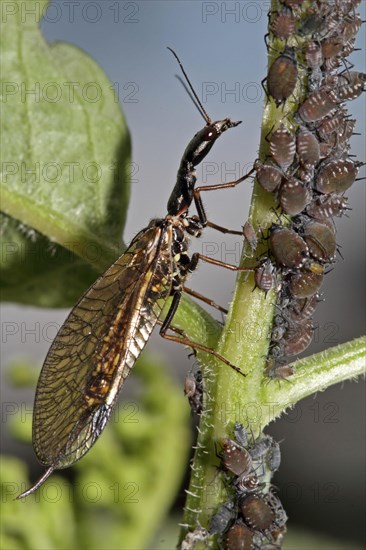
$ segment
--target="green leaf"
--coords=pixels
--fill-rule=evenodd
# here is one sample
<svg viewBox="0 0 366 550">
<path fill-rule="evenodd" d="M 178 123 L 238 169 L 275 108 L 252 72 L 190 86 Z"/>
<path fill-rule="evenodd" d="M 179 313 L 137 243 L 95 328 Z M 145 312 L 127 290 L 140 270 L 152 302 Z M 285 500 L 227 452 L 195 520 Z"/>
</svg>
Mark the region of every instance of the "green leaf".
<svg viewBox="0 0 366 550">
<path fill-rule="evenodd" d="M 24 268 L 18 289 L 11 281 L 10 270 L 5 278 L 4 299 L 39 305 L 68 305 L 95 277 L 90 265 L 100 272 L 114 260 L 120 251 L 118 246 L 124 226 L 129 195 L 129 167 L 130 143 L 127 127 L 111 83 L 94 61 L 76 47 L 60 43 L 50 45 L 46 43 L 33 16 L 22 23 L 19 8 L 12 16 L 8 15 L 2 30 L 1 53 L 3 100 L 1 124 L 2 141 L 1 158 L 1 210 L 14 219 L 7 234 L 6 251 L 12 247 L 14 265 L 23 261 Z M 22 253 L 32 247 L 29 241 L 30 230 L 38 248 L 43 254 L 41 261 L 36 257 L 22 258 Z M 63 298 L 63 293 L 68 286 L 73 297 Z M 52 250 L 57 261 L 51 261 L 50 242 L 54 243 Z"/>
</svg>

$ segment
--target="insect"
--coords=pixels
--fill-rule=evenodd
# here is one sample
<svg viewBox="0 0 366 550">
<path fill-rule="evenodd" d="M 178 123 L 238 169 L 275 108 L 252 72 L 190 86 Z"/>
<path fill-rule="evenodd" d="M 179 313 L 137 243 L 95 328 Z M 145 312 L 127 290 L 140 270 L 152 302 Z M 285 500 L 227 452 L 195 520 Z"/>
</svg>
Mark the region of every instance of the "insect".
<svg viewBox="0 0 366 550">
<path fill-rule="evenodd" d="M 185 289 L 189 294 L 208 301 L 204 297 L 184 287 L 185 280 L 196 267 L 199 259 L 234 270 L 253 270 L 249 268 L 239 268 L 196 254 L 188 255 L 189 236 L 199 236 L 206 224 L 221 230 L 225 228 L 208 223 L 200 196 L 200 191 L 231 187 L 246 179 L 248 174 L 234 182 L 195 189 L 196 177 L 195 166 L 205 158 L 216 140 L 224 131 L 239 125 L 228 118 L 213 122 L 205 111 L 194 90 L 177 55 L 169 48 L 177 60 L 205 119 L 206 124 L 190 141 L 183 155 L 177 177 L 177 181 L 168 202 L 168 212 L 165 218 L 152 220 L 147 227 L 138 233 L 125 252 L 86 292 L 73 309 L 58 333 L 48 353 L 38 381 L 33 416 L 33 446 L 38 459 L 48 469 L 34 486 L 17 497 L 22 498 L 34 492 L 55 470 L 69 467 L 87 453 L 99 437 L 105 427 L 122 386 L 149 338 L 169 297 L 173 298 L 159 333 L 165 338 L 212 354 L 237 371 L 242 372 L 218 353 L 201 344 L 191 341 L 170 325 Z M 188 210 L 194 200 L 199 215 L 188 217 Z"/>
</svg>

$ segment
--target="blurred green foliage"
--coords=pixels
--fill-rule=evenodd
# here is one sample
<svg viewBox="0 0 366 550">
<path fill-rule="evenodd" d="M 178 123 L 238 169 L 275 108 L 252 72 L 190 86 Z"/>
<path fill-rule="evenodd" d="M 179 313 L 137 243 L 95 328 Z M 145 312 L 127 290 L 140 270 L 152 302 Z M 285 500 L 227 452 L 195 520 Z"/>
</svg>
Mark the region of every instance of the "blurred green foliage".
<svg viewBox="0 0 366 550">
<path fill-rule="evenodd" d="M 74 467 L 75 479 L 71 485 L 58 471 L 34 494 L 21 501 L 13 500 L 19 493 L 29 487 L 25 465 L 17 459 L 1 456 L 1 491 L 2 513 L 0 546 L 4 549 L 57 549 L 74 548 L 95 549 L 112 549 L 149 548 L 150 541 L 167 513 L 177 493 L 187 462 L 190 445 L 189 410 L 181 388 L 177 388 L 158 361 L 141 358 L 134 370 L 138 383 L 138 398 L 121 404 L 116 410 L 105 432 L 90 452 Z M 21 435 L 21 441 L 31 437 L 31 420 L 28 414 L 25 420 L 20 413 L 11 423 L 11 433 Z"/>
</svg>

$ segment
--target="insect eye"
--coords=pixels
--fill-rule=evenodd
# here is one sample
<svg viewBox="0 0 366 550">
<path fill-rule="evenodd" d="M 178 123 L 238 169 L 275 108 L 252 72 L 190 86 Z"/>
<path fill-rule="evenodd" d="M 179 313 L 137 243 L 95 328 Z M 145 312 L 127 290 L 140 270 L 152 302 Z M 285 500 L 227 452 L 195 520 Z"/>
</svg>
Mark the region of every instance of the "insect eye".
<svg viewBox="0 0 366 550">
<path fill-rule="evenodd" d="M 219 133 L 215 126 L 213 125 L 211 125 L 206 127 L 204 132 L 202 136 L 202 140 L 205 141 L 212 141 L 216 139 L 219 135 Z"/>
</svg>

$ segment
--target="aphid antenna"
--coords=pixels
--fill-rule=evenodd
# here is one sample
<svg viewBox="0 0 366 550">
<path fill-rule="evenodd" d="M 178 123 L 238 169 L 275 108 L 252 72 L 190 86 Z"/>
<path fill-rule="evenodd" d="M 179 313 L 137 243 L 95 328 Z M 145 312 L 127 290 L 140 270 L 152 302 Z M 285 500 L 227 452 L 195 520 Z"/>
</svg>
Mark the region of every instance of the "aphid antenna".
<svg viewBox="0 0 366 550">
<path fill-rule="evenodd" d="M 179 65 L 187 83 L 196 101 L 197 102 L 195 102 L 201 114 L 205 120 L 207 125 L 211 124 L 213 122 L 212 121 L 210 117 L 204 108 L 201 101 L 200 100 L 190 81 L 181 61 L 180 60 L 178 56 L 172 48 L 168 47 L 166 48 L 173 54 L 177 61 Z M 182 82 L 183 84 L 184 86 L 184 82 Z"/>
</svg>

